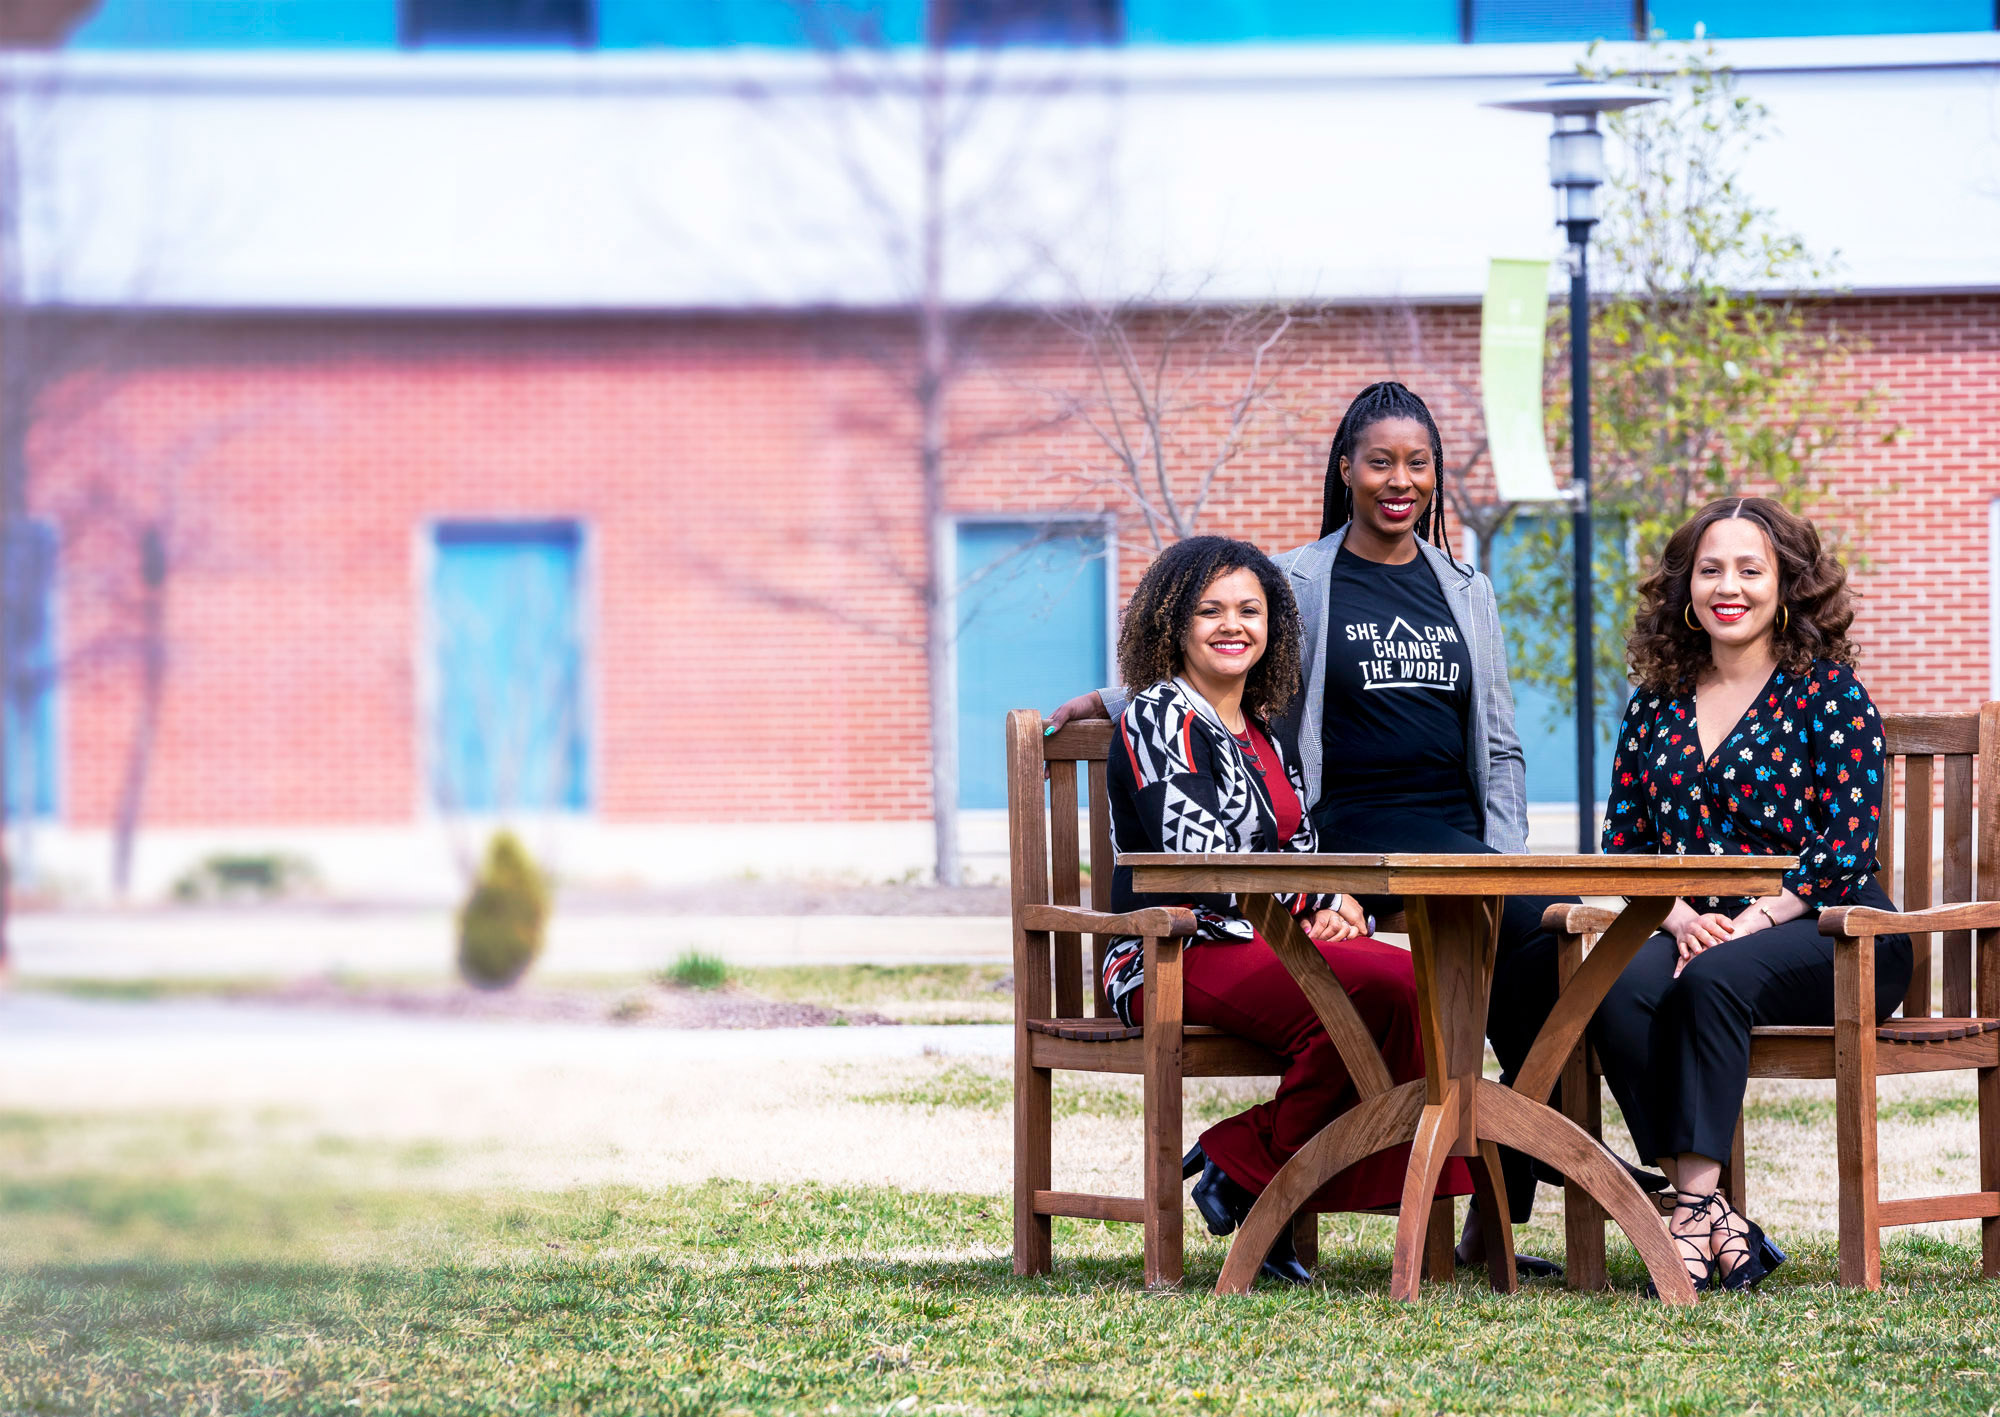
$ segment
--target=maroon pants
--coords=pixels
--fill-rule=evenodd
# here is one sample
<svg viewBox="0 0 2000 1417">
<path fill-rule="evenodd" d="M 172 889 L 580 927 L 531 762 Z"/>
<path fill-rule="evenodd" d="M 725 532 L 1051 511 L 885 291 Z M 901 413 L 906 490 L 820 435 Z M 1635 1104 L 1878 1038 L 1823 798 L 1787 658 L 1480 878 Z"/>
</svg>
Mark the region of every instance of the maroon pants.
<svg viewBox="0 0 2000 1417">
<path fill-rule="evenodd" d="M 1289 1060 L 1273 1099 L 1214 1125 L 1200 1141 L 1209 1159 L 1246 1190 L 1260 1194 L 1283 1164 L 1327 1123 L 1354 1105 L 1358 1097 L 1343 1061 L 1300 988 L 1279 959 L 1260 939 L 1246 943 L 1201 942 L 1183 952 L 1186 1022 L 1216 1027 L 1253 1041 Z M 1406 951 L 1364 937 L 1317 945 L 1381 1050 L 1393 1080 L 1400 1083 L 1424 1076 L 1413 969 Z M 1366 1210 L 1399 1204 L 1410 1148 L 1405 1143 L 1359 1161 L 1324 1185 L 1305 1208 L 1320 1211 Z M 1463 1159 L 1448 1160 L 1437 1191 L 1439 1195 L 1468 1194 L 1472 1185 Z M 1142 1018 L 1143 991 L 1132 996 L 1133 1017 Z"/>
</svg>

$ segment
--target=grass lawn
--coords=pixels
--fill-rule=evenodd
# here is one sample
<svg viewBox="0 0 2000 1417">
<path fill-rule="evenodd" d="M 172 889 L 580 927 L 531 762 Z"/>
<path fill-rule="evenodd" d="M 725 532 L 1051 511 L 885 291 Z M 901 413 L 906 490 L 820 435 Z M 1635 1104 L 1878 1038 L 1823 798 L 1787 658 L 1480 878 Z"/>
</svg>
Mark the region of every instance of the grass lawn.
<svg viewBox="0 0 2000 1417">
<path fill-rule="evenodd" d="M 1057 1274 L 1025 1281 L 1011 1275 L 1006 1205 L 993 1197 L 721 1182 L 649 1192 L 628 1188 L 486 1194 L 399 1188 L 330 1189 L 293 1180 L 57 1174 L 32 1161 L 63 1149 L 60 1124 L 14 1116 L 0 1126 L 0 1152 L 22 1162 L 0 1186 L 0 1413 L 291 1413 L 1138 1412 L 1828 1411 L 1989 1412 L 2000 1402 L 2000 1286 L 1979 1284 L 1973 1248 L 1923 1240 L 1890 1248 L 1883 1293 L 1861 1296 L 1834 1288 L 1831 1240 L 1796 1236 L 1796 1259 L 1760 1292 L 1671 1313 L 1644 1299 L 1630 1251 L 1615 1246 L 1617 1294 L 1583 1297 L 1548 1288 L 1503 1299 L 1468 1277 L 1408 1308 L 1387 1301 L 1388 1222 L 1347 1215 L 1326 1220 L 1322 1280 L 1310 1290 L 1210 1296 L 1223 1248 L 1203 1235 L 1192 1247 L 1187 1291 L 1149 1294 L 1140 1287 L 1135 1230 L 1059 1221 Z"/>
</svg>

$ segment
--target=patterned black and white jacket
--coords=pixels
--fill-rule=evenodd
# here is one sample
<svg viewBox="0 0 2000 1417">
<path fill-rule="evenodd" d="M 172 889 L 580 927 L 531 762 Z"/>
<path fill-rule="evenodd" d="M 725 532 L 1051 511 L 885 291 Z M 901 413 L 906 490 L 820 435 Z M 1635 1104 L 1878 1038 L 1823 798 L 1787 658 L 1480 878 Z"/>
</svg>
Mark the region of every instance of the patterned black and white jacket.
<svg viewBox="0 0 2000 1417">
<path fill-rule="evenodd" d="M 1311 817 L 1302 811 L 1298 829 L 1288 841 L 1278 841 L 1275 810 L 1266 784 L 1210 705 L 1181 679 L 1159 683 L 1131 698 L 1117 720 L 1107 771 L 1113 846 L 1117 852 L 1313 852 L 1318 847 Z M 1254 929 L 1242 915 L 1233 894 L 1212 894 L 1188 898 L 1133 891 L 1129 868 L 1113 872 L 1112 909 L 1120 913 L 1163 904 L 1193 909 L 1199 925 L 1190 945 L 1208 941 L 1249 942 Z M 1131 996 L 1143 983 L 1143 945 L 1136 937 L 1119 937 L 1107 951 L 1104 973 L 1106 997 L 1129 1026 Z M 1292 790 L 1306 801 L 1297 750 L 1281 731 L 1260 721 L 1259 726 L 1280 758 Z M 1296 917 L 1329 907 L 1334 897 L 1319 895 L 1281 897 Z"/>
</svg>

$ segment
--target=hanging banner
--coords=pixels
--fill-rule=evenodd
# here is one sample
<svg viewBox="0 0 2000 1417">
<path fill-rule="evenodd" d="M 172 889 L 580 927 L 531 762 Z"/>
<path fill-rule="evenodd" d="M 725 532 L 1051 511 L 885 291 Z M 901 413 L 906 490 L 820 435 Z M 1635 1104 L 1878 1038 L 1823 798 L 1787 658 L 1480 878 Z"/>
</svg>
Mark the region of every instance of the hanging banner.
<svg viewBox="0 0 2000 1417">
<path fill-rule="evenodd" d="M 1547 260 L 1492 259 L 1482 313 L 1481 346 L 1482 405 L 1497 490 L 1502 499 L 1515 502 L 1561 501 L 1547 452 L 1543 403 L 1544 345 L 1548 303 L 1548 264 Z"/>
</svg>

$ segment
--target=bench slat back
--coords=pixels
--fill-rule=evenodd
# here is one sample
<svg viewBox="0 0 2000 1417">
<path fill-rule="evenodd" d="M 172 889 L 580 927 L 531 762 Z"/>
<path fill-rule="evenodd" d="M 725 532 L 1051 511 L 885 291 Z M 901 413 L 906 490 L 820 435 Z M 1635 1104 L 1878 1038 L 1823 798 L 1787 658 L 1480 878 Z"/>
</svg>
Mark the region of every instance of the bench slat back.
<svg viewBox="0 0 2000 1417">
<path fill-rule="evenodd" d="M 1901 909 L 1912 910 L 1988 897 L 1988 878 L 2000 878 L 2000 864 L 1978 850 L 1978 825 L 1994 816 L 1979 799 L 2000 793 L 2000 773 L 1993 768 L 1992 710 L 2000 705 L 1987 705 L 1982 711 L 1944 715 L 1886 715 L 1884 721 L 1886 768 L 1881 788 L 1880 881 Z M 1933 1014 L 1933 944 L 1942 939 L 1942 1013 L 1951 1018 L 1973 1014 L 1973 959 L 1969 932 L 1913 935 L 1913 972 L 1904 1002 L 1904 1017 L 1924 1017 Z M 1901 782 L 1903 807 L 1898 841 L 1897 786 Z M 1895 878 L 1898 862 L 1902 869 L 1900 895 Z"/>
<path fill-rule="evenodd" d="M 1010 876 L 1015 917 L 1017 991 L 1026 972 L 1036 973 L 1057 1017 L 1084 1017 L 1085 964 L 1080 934 L 1025 932 L 1020 925 L 1020 905 L 1032 903 L 1083 905 L 1083 846 L 1077 796 L 1080 777 L 1086 790 L 1090 871 L 1088 906 L 1100 910 L 1110 909 L 1110 820 L 1106 763 L 1114 725 L 1102 720 L 1072 724 L 1045 738 L 1041 716 L 1033 710 L 1014 710 L 1007 719 Z M 1092 1017 L 1109 1015 L 1101 984 L 1102 964 L 1109 937 L 1091 936 Z"/>
</svg>

